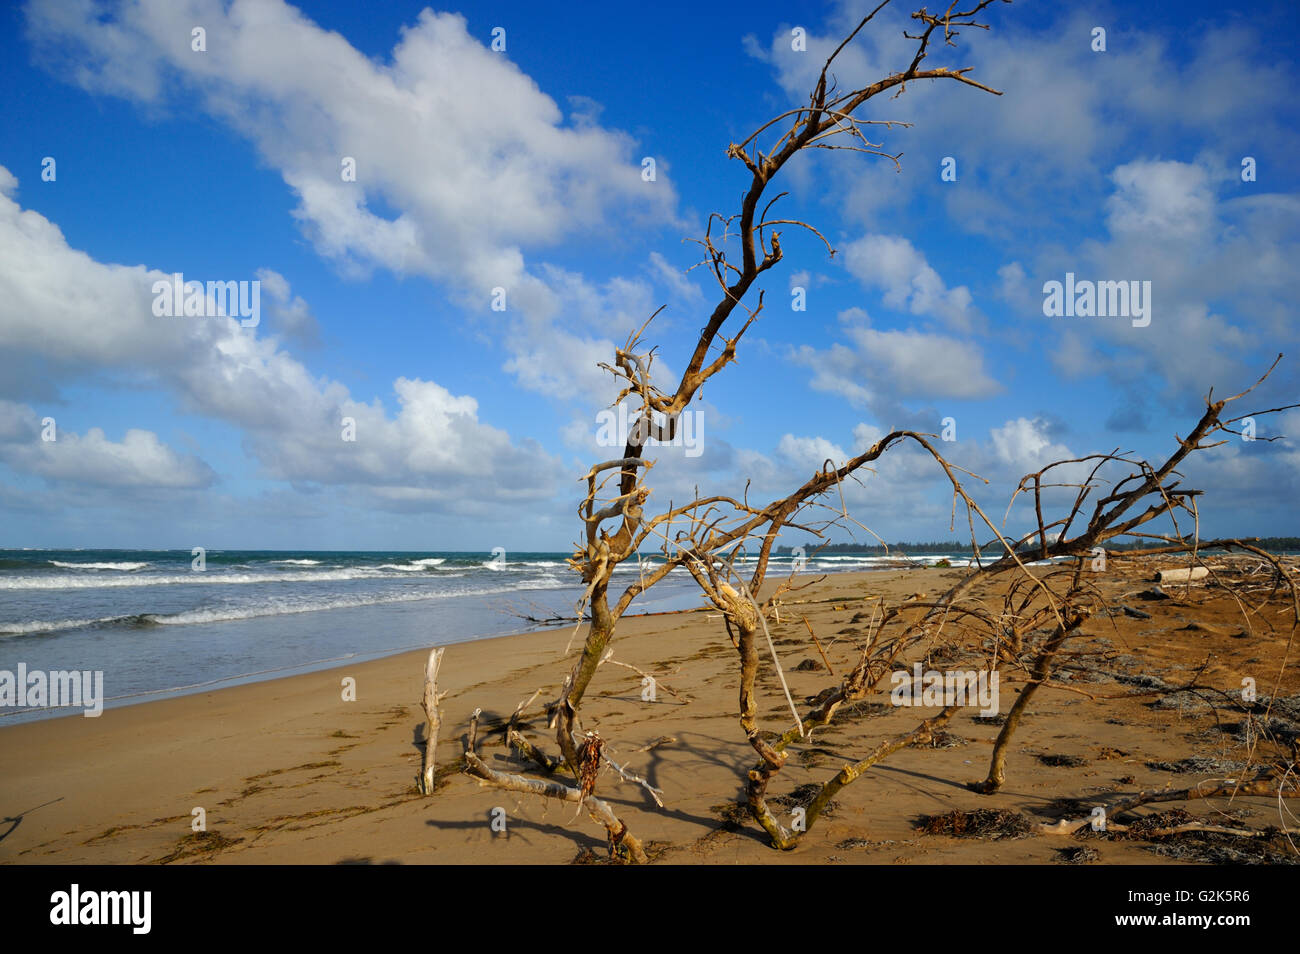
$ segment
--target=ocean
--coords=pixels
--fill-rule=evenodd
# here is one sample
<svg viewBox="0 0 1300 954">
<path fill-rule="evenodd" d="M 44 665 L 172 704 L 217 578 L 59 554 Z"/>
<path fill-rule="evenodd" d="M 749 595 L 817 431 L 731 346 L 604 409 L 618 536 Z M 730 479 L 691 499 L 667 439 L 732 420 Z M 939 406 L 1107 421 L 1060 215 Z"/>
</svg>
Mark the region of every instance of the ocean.
<svg viewBox="0 0 1300 954">
<path fill-rule="evenodd" d="M 103 671 L 106 707 L 319 669 L 410 650 L 538 629 L 530 620 L 570 616 L 581 590 L 562 553 L 379 552 L 206 550 L 201 561 L 188 550 L 0 550 L 0 674 L 19 671 Z M 655 612 L 703 605 L 697 587 L 687 573 L 677 570 L 633 604 L 633 612 Z M 839 553 L 808 558 L 801 568 L 811 574 L 880 568 L 898 564 L 894 558 Z M 0 705 L 0 725 L 8 720 L 68 714 L 70 710 Z M 633 581 L 641 569 L 630 561 L 616 570 L 615 586 Z M 769 580 L 790 572 L 792 556 L 774 557 Z M 922 565 L 944 560 L 943 554 L 913 558 Z M 966 565 L 965 557 L 949 555 L 954 565 Z"/>
</svg>

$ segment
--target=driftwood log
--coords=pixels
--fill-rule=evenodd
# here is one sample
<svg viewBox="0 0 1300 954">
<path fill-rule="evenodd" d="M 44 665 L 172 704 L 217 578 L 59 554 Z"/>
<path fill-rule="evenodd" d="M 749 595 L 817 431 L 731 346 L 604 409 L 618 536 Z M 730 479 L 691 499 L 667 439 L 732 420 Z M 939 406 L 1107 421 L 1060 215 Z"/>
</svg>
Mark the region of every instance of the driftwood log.
<svg viewBox="0 0 1300 954">
<path fill-rule="evenodd" d="M 431 650 L 426 664 L 424 688 L 422 703 L 426 718 L 425 741 L 423 768 L 420 785 L 421 794 L 428 795 L 433 793 L 436 762 L 436 749 L 440 725 L 440 719 L 438 707 L 441 699 L 437 691 L 437 678 L 444 650 L 442 647 Z"/>
</svg>

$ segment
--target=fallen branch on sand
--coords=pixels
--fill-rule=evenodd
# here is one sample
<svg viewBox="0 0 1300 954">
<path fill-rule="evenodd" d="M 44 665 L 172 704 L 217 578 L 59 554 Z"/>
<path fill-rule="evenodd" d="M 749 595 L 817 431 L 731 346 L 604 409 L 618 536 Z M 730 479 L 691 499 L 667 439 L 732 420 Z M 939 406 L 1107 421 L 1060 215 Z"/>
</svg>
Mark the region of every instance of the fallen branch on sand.
<svg viewBox="0 0 1300 954">
<path fill-rule="evenodd" d="M 507 790 L 580 804 L 593 819 L 605 827 L 611 856 L 619 856 L 623 851 L 635 863 L 645 863 L 647 859 L 640 841 L 628 831 L 627 826 L 621 822 L 608 803 L 592 794 L 585 794 L 579 789 L 558 782 L 537 780 L 492 769 L 476 753 L 479 710 L 473 712 L 465 745 L 466 772 L 484 784 Z"/>
</svg>

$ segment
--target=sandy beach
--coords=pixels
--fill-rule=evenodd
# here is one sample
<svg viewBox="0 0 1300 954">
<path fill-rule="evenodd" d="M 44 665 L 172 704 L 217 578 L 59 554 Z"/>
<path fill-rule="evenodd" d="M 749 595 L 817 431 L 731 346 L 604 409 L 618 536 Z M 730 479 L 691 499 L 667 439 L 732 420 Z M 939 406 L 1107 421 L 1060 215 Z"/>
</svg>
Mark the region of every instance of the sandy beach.
<svg viewBox="0 0 1300 954">
<path fill-rule="evenodd" d="M 221 690 L 106 710 L 100 718 L 71 716 L 0 728 L 0 862 L 11 864 L 342 863 L 551 864 L 605 860 L 605 834 L 578 806 L 485 788 L 458 770 L 470 712 L 483 708 L 482 758 L 492 766 L 516 773 L 529 769 L 490 729 L 536 691 L 552 699 L 574 657 L 563 653 L 573 630 L 566 628 L 448 646 L 442 665 L 443 715 L 437 791 L 419 796 L 424 651 Z M 643 701 L 638 673 L 610 665 L 600 668 L 583 712 L 583 727 L 598 729 L 614 758 L 664 791 L 663 809 L 641 788 L 605 772 L 597 785 L 658 863 L 1054 863 L 1085 842 L 1108 864 L 1214 860 L 1211 856 L 1159 851 L 1160 843 L 1113 837 L 958 837 L 919 831 L 918 818 L 960 810 L 1006 809 L 1042 823 L 1064 816 L 1056 801 L 1193 785 L 1246 754 L 1244 743 L 1209 709 L 1136 693 L 1135 676 L 1181 686 L 1204 665 L 1201 683 L 1239 692 L 1243 672 L 1256 674 L 1261 693 L 1271 692 L 1289 639 L 1284 611 L 1271 604 L 1275 629 L 1243 635 L 1241 615 L 1231 598 L 1195 588 L 1180 597 L 1140 604 L 1150 618 L 1123 616 L 1091 622 L 1078 642 L 1106 647 L 1091 676 L 1080 669 L 1076 688 L 1046 689 L 1037 695 L 1013 744 L 1004 791 L 981 797 L 964 786 L 985 776 L 997 725 L 963 709 L 931 745 L 900 750 L 836 796 L 835 804 L 794 851 L 775 852 L 741 807 L 743 777 L 756 758 L 738 725 L 736 655 L 716 614 L 700 611 L 625 620 L 614 639 L 615 659 L 655 674 L 661 683 L 655 702 Z M 837 574 L 791 596 L 772 631 L 793 696 L 800 704 L 834 682 L 802 621 L 806 616 L 837 674 L 848 668 L 870 606 L 945 589 L 959 571 L 926 569 Z M 784 795 L 831 774 L 879 740 L 907 731 L 933 710 L 891 706 L 888 690 L 862 702 L 794 751 L 771 792 Z M 1195 818 L 1230 819 L 1259 828 L 1279 824 L 1277 799 L 1242 796 L 1146 806 L 1140 812 L 1184 808 Z M 773 670 L 765 658 L 760 680 L 762 725 L 782 731 L 792 722 Z M 1118 598 L 1134 590 L 1138 574 L 1116 562 L 1098 583 Z M 1008 671 L 1001 688 L 1004 713 L 1025 677 Z M 1286 670 L 1274 698 L 1296 697 L 1300 677 Z M 547 729 L 534 707 L 529 737 L 545 744 Z M 356 701 L 344 701 L 343 679 L 355 679 Z M 206 832 L 192 831 L 195 808 L 204 810 Z M 504 833 L 490 822 L 504 809 Z"/>
</svg>

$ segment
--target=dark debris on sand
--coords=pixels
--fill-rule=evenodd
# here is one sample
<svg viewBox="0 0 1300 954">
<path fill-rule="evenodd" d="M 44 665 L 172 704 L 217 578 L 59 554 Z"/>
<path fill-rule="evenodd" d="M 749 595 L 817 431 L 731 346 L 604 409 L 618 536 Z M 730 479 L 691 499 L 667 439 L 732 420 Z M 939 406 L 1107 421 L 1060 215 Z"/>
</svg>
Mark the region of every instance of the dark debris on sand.
<svg viewBox="0 0 1300 954">
<path fill-rule="evenodd" d="M 1050 754 L 1041 754 L 1036 756 L 1039 762 L 1050 767 L 1059 767 L 1074 768 L 1086 766 L 1090 764 L 1087 759 L 1071 755 L 1052 753 Z"/>
<path fill-rule="evenodd" d="M 1212 774 L 1239 773 L 1245 769 L 1245 763 L 1237 760 L 1203 756 L 1194 756 L 1175 761 L 1147 761 L 1147 768 L 1181 774 L 1192 773 L 1211 775 Z"/>
<path fill-rule="evenodd" d="M 916 827 L 925 834 L 985 838 L 996 840 L 1022 838 L 1034 833 L 1034 824 L 1025 814 L 1015 811 L 999 809 L 979 809 L 974 811 L 957 811 L 936 815 L 921 816 L 916 823 Z"/>
<path fill-rule="evenodd" d="M 1056 849 L 1056 856 L 1055 860 L 1059 863 L 1080 865 L 1093 863 L 1100 860 L 1100 852 L 1094 847 L 1083 845 Z"/>
<path fill-rule="evenodd" d="M 827 748 L 814 746 L 799 752 L 797 757 L 800 764 L 807 768 L 814 768 L 822 764 L 829 758 L 837 758 L 836 753 Z"/>
<path fill-rule="evenodd" d="M 893 706 L 886 704 L 862 700 L 846 704 L 837 709 L 831 719 L 831 725 L 837 725 L 862 718 L 883 715 L 893 711 Z"/>
<path fill-rule="evenodd" d="M 787 810 L 798 808 L 807 809 L 823 788 L 820 784 L 812 783 L 805 783 L 797 787 L 788 795 L 779 795 L 768 798 L 768 802 Z M 830 818 L 838 807 L 838 801 L 830 800 L 822 810 L 822 815 Z"/>
<path fill-rule="evenodd" d="M 731 832 L 738 831 L 746 824 L 750 817 L 749 810 L 747 804 L 734 802 L 711 806 L 710 811 L 718 815 L 722 822 L 721 830 Z"/>
<path fill-rule="evenodd" d="M 1098 832 L 1086 825 L 1072 835 L 1072 840 L 1085 842 L 1114 841 L 1142 842 L 1143 849 L 1173 860 L 1201 864 L 1300 864 L 1300 857 L 1291 846 L 1283 832 L 1275 828 L 1260 829 L 1257 837 L 1192 829 L 1174 832 L 1168 830 L 1199 821 L 1197 817 L 1181 807 L 1141 816 L 1128 824 L 1125 830 L 1110 829 Z M 1059 850 L 1057 860 L 1063 863 L 1086 863 L 1097 858 L 1066 859 L 1065 850 Z M 1073 850 L 1085 853 L 1096 850 L 1085 845 Z"/>
<path fill-rule="evenodd" d="M 1180 808 L 1173 808 L 1168 810 L 1145 815 L 1130 824 L 1126 832 L 1120 833 L 1119 837 L 1130 839 L 1144 839 L 1148 837 L 1154 832 L 1195 822 L 1195 817 L 1185 810 Z"/>
<path fill-rule="evenodd" d="M 1193 820 L 1191 815 L 1179 809 L 1144 817 L 1124 834 L 1131 839 L 1144 839 L 1149 842 L 1144 847 L 1160 856 L 1180 861 L 1207 864 L 1300 864 L 1300 859 L 1284 833 L 1274 827 L 1262 830 L 1259 837 L 1247 837 L 1219 832 L 1189 831 L 1163 835 L 1146 836 L 1141 834 Z"/>
</svg>

